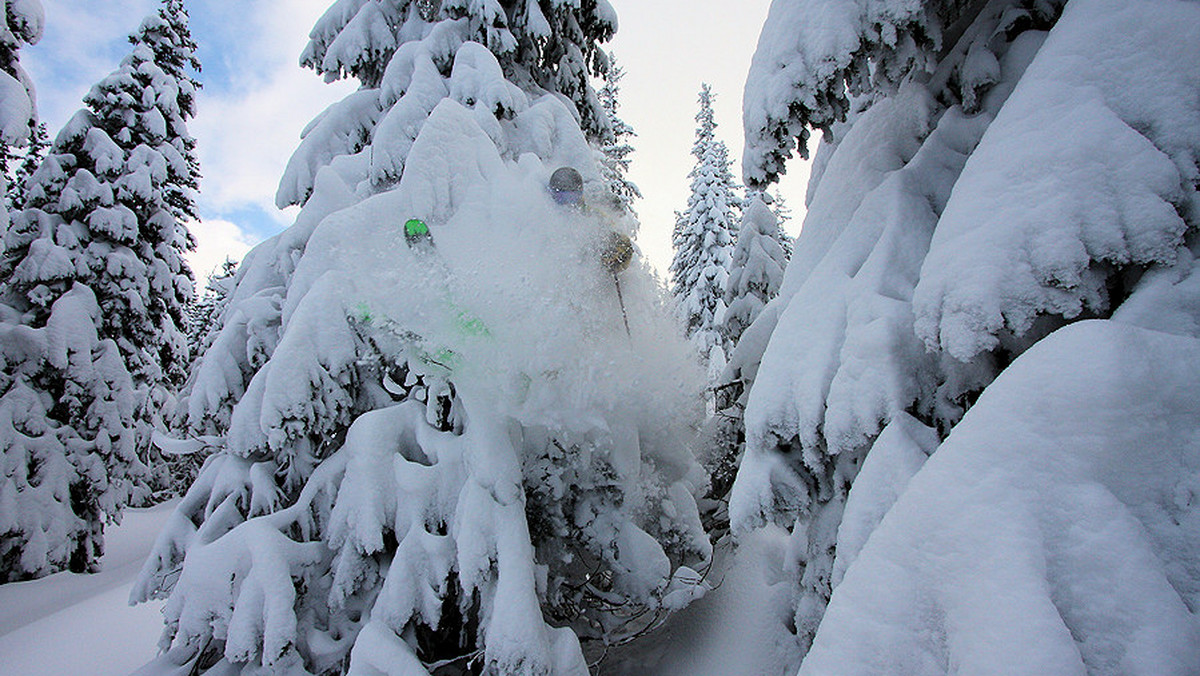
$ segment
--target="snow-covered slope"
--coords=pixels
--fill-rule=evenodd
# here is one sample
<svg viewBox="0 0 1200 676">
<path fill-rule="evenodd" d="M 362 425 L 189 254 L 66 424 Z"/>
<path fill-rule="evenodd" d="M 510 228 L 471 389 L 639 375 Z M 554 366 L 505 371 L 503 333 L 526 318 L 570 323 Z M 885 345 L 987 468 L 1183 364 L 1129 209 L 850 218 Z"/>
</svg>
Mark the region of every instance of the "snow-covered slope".
<svg viewBox="0 0 1200 676">
<path fill-rule="evenodd" d="M 909 485 L 837 587 L 801 674 L 1099 674 L 1186 675 L 1200 671 L 1200 624 L 1194 612 L 1200 599 L 1200 387 L 1200 339 L 1146 330 L 1116 321 L 1090 321 L 1064 328 L 1031 348 L 994 383 Z"/>
<path fill-rule="evenodd" d="M 0 672 L 8 676 L 61 676 L 65 674 L 87 674 L 91 676 L 126 676 L 151 659 L 156 653 L 155 640 L 162 631 L 161 603 L 131 607 L 128 603 L 129 589 L 156 537 L 175 505 L 172 501 L 150 509 L 127 509 L 120 525 L 110 527 L 106 532 L 106 552 L 100 563 L 101 571 L 95 574 L 60 573 L 37 580 L 0 586 Z"/>
</svg>

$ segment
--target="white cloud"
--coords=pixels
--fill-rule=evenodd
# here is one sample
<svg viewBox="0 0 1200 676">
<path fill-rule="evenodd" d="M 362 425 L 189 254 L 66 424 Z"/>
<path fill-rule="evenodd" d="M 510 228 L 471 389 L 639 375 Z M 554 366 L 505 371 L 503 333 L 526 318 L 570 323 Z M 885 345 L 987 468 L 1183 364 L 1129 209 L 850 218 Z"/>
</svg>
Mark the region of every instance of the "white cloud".
<svg viewBox="0 0 1200 676">
<path fill-rule="evenodd" d="M 311 71 L 299 68 L 298 61 L 311 26 L 329 4 L 324 0 L 266 0 L 254 3 L 248 11 L 241 0 L 215 0 L 203 11 L 243 15 L 236 34 L 200 36 L 229 42 L 222 50 L 223 69 L 231 75 L 228 81 L 210 83 L 201 93 L 198 116 L 190 127 L 197 140 L 203 175 L 201 209 L 224 214 L 254 204 L 284 223 L 289 218 L 274 208 L 274 191 L 287 161 L 298 144 L 300 132 L 313 116 L 354 89 L 350 82 L 329 86 Z"/>
<path fill-rule="evenodd" d="M 39 110 L 52 136 L 82 104 L 82 98 L 94 83 L 118 67 L 128 47 L 125 38 L 138 27 L 142 17 L 150 13 L 158 3 L 154 0 L 45 0 L 46 24 L 44 37 L 37 45 L 21 50 L 21 61 L 33 79 L 39 95 Z"/>
<path fill-rule="evenodd" d="M 245 255 L 258 241 L 235 223 L 218 219 L 212 219 L 197 223 L 189 223 L 188 227 L 197 241 L 197 249 L 186 256 L 196 280 L 198 292 L 202 291 L 208 276 L 222 265 L 227 257 L 240 262 Z"/>
</svg>

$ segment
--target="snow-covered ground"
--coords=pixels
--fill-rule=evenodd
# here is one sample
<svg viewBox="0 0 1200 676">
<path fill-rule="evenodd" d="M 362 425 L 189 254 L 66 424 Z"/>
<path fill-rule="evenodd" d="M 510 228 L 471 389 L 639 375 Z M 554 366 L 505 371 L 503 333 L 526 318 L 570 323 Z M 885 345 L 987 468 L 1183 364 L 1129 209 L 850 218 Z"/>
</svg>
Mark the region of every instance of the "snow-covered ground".
<svg viewBox="0 0 1200 676">
<path fill-rule="evenodd" d="M 162 628 L 161 601 L 132 607 L 128 605 L 130 587 L 163 524 L 175 506 L 174 502 L 146 510 L 128 509 L 121 524 L 106 531 L 107 551 L 102 561 L 102 572 L 90 576 L 64 572 L 37 580 L 0 586 L 0 676 L 61 676 L 72 674 L 95 676 L 126 676 L 153 658 L 157 652 L 157 640 Z"/>
<path fill-rule="evenodd" d="M 62 573 L 33 581 L 0 586 L 0 676 L 127 676 L 154 658 L 162 625 L 159 601 L 130 607 L 127 601 L 132 582 L 175 502 L 146 510 L 128 510 L 121 525 L 109 529 L 103 571 L 94 575 Z M 608 659 L 602 670 L 615 675 L 674 676 L 720 672 L 726 676 L 758 676 L 781 673 L 789 656 L 780 618 L 768 610 L 780 603 L 770 578 L 785 545 L 782 534 L 766 531 L 754 534 L 727 564 L 727 570 L 709 581 L 720 586 L 643 641 Z"/>
</svg>

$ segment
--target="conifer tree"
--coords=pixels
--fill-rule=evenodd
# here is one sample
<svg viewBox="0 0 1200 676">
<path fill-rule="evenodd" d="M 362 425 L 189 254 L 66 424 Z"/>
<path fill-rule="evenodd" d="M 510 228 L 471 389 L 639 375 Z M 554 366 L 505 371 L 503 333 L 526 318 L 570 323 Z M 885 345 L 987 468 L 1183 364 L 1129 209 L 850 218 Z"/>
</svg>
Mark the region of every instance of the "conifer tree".
<svg viewBox="0 0 1200 676">
<path fill-rule="evenodd" d="M 635 214 L 633 201 L 642 197 L 640 190 L 627 176 L 631 161 L 629 156 L 634 150 L 629 140 L 636 135 L 632 127 L 619 116 L 620 98 L 620 83 L 626 73 L 618 64 L 614 55 L 609 54 L 609 69 L 604 77 L 604 84 L 596 93 L 606 114 L 610 132 L 600 144 L 601 157 L 600 164 L 602 173 L 610 193 L 618 199 L 623 209 Z"/>
<path fill-rule="evenodd" d="M 714 375 L 720 371 L 729 355 L 731 344 L 722 329 L 726 307 L 725 296 L 738 214 L 738 206 L 727 147 L 716 136 L 711 87 L 704 83 L 699 94 L 700 109 L 695 119 L 698 125 L 692 153 L 697 162 L 689 174 L 691 189 L 687 210 L 678 214 L 673 236 L 674 257 L 670 269 L 673 292 L 685 325 L 685 331 Z"/>
<path fill-rule="evenodd" d="M 782 239 L 786 240 L 775 211 L 780 206 L 775 198 L 762 191 L 748 190 L 742 208 L 743 215 L 738 231 L 725 298 L 727 309 L 722 329 L 733 347 L 729 361 L 715 382 L 713 413 L 706 422 L 703 434 L 709 453 L 706 464 L 710 477 L 710 497 L 724 502 L 732 485 L 745 442 L 744 412 L 748 393 L 761 359 L 763 347 L 761 340 L 750 339 L 744 346 L 741 342 L 742 336 L 779 292 L 788 258 Z M 709 515 L 713 520 L 709 530 L 722 530 L 728 527 L 727 513 Z"/>
<path fill-rule="evenodd" d="M 696 422 L 701 379 L 683 341 L 654 341 L 653 355 L 624 331 L 612 273 L 593 256 L 604 234 L 600 205 L 575 211 L 554 201 L 546 186 L 558 167 L 573 166 L 593 193 L 604 185 L 592 145 L 604 134 L 606 119 L 586 76 L 602 74 L 605 61 L 598 47 L 616 28 L 609 3 L 340 0 L 318 20 L 301 62 L 329 78 L 356 77 L 362 88 L 329 108 L 307 130 L 280 183 L 277 202 L 303 204 L 294 226 L 252 250 L 243 262 L 215 339 L 198 363 L 186 390 L 188 441 L 214 451 L 156 545 L 132 593 L 135 600 L 167 596 L 164 664 L 185 665 L 196 673 L 403 673 L 587 674 L 584 650 L 597 659 L 607 646 L 631 639 L 693 598 L 710 549 L 694 503 L 704 478 L 679 426 Z M 640 263 L 618 274 L 633 330 L 670 335 L 673 321 L 648 270 Z M 615 216 L 613 227 L 632 230 L 631 216 Z"/>
<path fill-rule="evenodd" d="M 134 378 L 151 389 L 182 381 L 187 346 L 181 331 L 184 306 L 191 296 L 191 273 L 182 255 L 195 245 L 182 220 L 195 217 L 194 194 L 198 181 L 193 139 L 187 134 L 186 121 L 195 114 L 195 84 L 184 68 L 197 66 L 181 0 L 165 0 L 159 12 L 146 18 L 130 40 L 134 48 L 119 68 L 96 85 L 85 98 L 86 108 L 77 112 L 60 133 L 28 188 L 28 208 L 9 235 L 7 258 L 18 271 L 35 241 L 44 240 L 64 249 L 78 272 L 70 281 L 80 280 L 92 287 L 103 313 L 100 335 L 117 342 Z M 52 299 L 70 288 L 66 280 L 43 279 L 33 274 L 16 276 L 5 288 L 11 298 L 44 310 Z M 79 233 L 66 240 L 44 226 L 48 219 L 63 221 Z"/>
<path fill-rule="evenodd" d="M 731 270 L 726 291 L 725 336 L 735 345 L 743 333 L 754 321 L 768 302 L 778 294 L 787 262 L 787 253 L 780 238 L 786 239 L 771 208 L 774 198 L 762 191 L 749 191 L 731 262 Z"/>
<path fill-rule="evenodd" d="M 19 50 L 23 44 L 36 44 L 42 36 L 45 16 L 39 0 L 24 0 L 20 2 L 0 2 L 0 181 L 4 181 L 4 203 L 0 205 L 0 235 L 7 229 L 9 222 L 9 211 L 18 200 L 12 194 L 14 175 L 22 154 L 30 142 L 37 139 L 38 126 L 34 85 L 19 63 Z"/>
<path fill-rule="evenodd" d="M 778 231 L 775 238 L 780 244 L 785 254 L 784 261 L 790 260 L 793 249 L 793 240 L 786 232 L 785 226 L 792 218 L 792 212 L 780 190 L 775 190 L 770 196 L 770 207 L 775 216 Z M 752 197 L 756 191 L 747 188 L 747 198 Z"/>
<path fill-rule="evenodd" d="M 14 409 L 11 427 L 5 429 L 5 462 L 12 468 L 10 497 L 23 504 L 16 514 L 35 523 L 10 524 L 7 559 L 24 548 L 19 560 L 5 560 L 10 576 L 40 575 L 68 564 L 77 571 L 93 567 L 102 550 L 102 523 L 117 519 L 126 503 L 151 500 L 151 492 L 170 488 L 169 469 L 150 445 L 174 386 L 182 380 L 187 354 L 183 332 L 184 308 L 191 295 L 191 274 L 182 256 L 194 244 L 181 219 L 194 217 L 195 160 L 185 121 L 194 114 L 195 84 L 184 70 L 196 65 L 181 0 L 165 0 L 158 12 L 146 18 L 130 40 L 134 48 L 118 69 L 95 86 L 85 98 L 86 107 L 70 119 L 27 184 L 26 208 L 15 216 L 6 239 L 4 268 L 12 271 L 2 290 L 10 341 L 26 341 L 5 355 L 5 401 Z M 45 503 L 45 515 L 35 515 L 37 502 Z M 68 340 L 59 334 L 65 326 L 75 334 Z M 55 474 L 53 483 L 39 474 L 43 471 Z"/>
<path fill-rule="evenodd" d="M 43 321 L 34 324 L 11 307 L 3 307 L 4 320 L 0 325 L 0 537 L 0 582 L 28 579 L 67 569 L 77 572 L 94 572 L 103 550 L 103 525 L 119 517 L 137 482 L 145 480 L 145 470 L 134 452 L 133 413 L 136 393 L 114 341 L 99 338 L 96 330 L 100 311 L 89 287 L 78 282 L 54 300 Z M 39 247 L 43 273 L 56 269 L 69 276 L 68 262 L 49 247 Z"/>
<path fill-rule="evenodd" d="M 9 174 L 5 177 L 8 187 L 6 198 L 6 206 L 10 213 L 22 209 L 26 201 L 26 187 L 30 178 L 44 159 L 50 146 L 47 129 L 44 123 L 39 122 L 35 127 L 27 145 L 11 154 L 12 163 L 9 167 Z"/>
<path fill-rule="evenodd" d="M 210 274 L 203 291 L 189 304 L 187 312 L 187 333 L 190 357 L 196 359 L 212 344 L 220 328 L 220 318 L 230 299 L 234 286 L 239 263 L 227 257 L 219 270 L 215 270 Z"/>
</svg>

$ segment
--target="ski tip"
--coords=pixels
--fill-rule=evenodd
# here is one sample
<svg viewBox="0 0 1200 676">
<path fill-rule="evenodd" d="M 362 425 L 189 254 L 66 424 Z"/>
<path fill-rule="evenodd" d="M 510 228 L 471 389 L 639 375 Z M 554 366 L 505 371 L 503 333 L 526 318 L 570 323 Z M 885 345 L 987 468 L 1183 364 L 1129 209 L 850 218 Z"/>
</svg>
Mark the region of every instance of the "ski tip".
<svg viewBox="0 0 1200 676">
<path fill-rule="evenodd" d="M 404 232 L 407 243 L 411 245 L 420 242 L 432 242 L 432 237 L 428 226 L 423 220 L 416 218 L 411 218 L 404 225 Z"/>
</svg>

